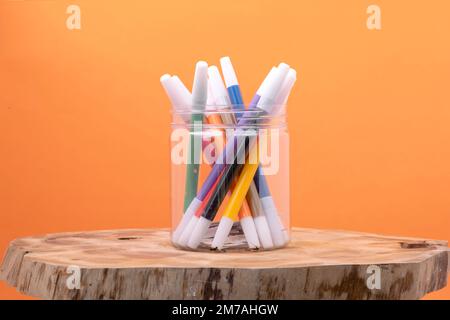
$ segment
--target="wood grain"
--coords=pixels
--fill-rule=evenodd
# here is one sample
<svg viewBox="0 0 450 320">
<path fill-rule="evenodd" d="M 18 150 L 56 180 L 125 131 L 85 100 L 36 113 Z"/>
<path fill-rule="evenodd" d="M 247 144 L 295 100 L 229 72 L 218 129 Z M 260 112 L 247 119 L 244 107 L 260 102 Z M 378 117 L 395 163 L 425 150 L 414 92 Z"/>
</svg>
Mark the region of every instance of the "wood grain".
<svg viewBox="0 0 450 320">
<path fill-rule="evenodd" d="M 344 231 L 307 229 L 297 229 L 292 230 L 292 241 L 287 248 L 271 251 L 251 252 L 244 250 L 221 252 L 189 252 L 173 248 L 169 240 L 169 231 L 164 229 L 95 231 L 52 234 L 18 239 L 11 242 L 4 258 L 0 271 L 1 278 L 25 294 L 46 299 L 417 299 L 432 291 L 446 287 L 448 262 L 447 241 L 396 237 Z M 368 269 L 372 264 L 380 267 L 381 289 L 367 289 Z M 66 282 L 71 275 L 67 271 L 69 266 L 80 268 L 80 289 L 69 289 Z M 233 241 L 244 241 L 237 227 L 232 235 Z"/>
</svg>

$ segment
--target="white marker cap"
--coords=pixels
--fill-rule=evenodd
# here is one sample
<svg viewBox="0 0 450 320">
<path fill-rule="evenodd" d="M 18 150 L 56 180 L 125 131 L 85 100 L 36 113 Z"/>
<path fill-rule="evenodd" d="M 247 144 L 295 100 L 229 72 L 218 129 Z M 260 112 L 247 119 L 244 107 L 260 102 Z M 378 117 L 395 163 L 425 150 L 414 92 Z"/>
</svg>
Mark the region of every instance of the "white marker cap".
<svg viewBox="0 0 450 320">
<path fill-rule="evenodd" d="M 289 65 L 284 63 L 280 63 L 277 69 L 275 74 L 268 84 L 267 87 L 263 87 L 263 92 L 261 92 L 261 98 L 258 104 L 258 108 L 265 110 L 269 114 L 273 113 L 276 108 L 276 98 L 287 75 L 290 69 Z"/>
<path fill-rule="evenodd" d="M 225 242 L 226 241 L 234 223 L 233 220 L 225 216 L 223 216 L 220 221 L 216 232 L 213 241 L 211 245 L 211 249 L 217 249 L 221 250 L 222 249 Z"/>
<path fill-rule="evenodd" d="M 250 249 L 259 249 L 261 245 L 259 240 L 255 224 L 253 218 L 250 216 L 246 216 L 240 219 L 240 223 L 242 228 L 247 242 Z"/>
<path fill-rule="evenodd" d="M 214 97 L 215 103 L 218 109 L 222 109 L 231 105 L 231 103 L 229 99 L 228 92 L 223 82 L 219 71 L 217 67 L 213 65 L 208 68 L 209 81 L 211 88 L 211 93 Z"/>
<path fill-rule="evenodd" d="M 208 68 L 208 64 L 203 61 L 199 61 L 196 65 L 192 93 L 192 111 L 203 111 L 205 107 L 207 101 L 208 83 L 208 76 L 207 72 Z"/>
<path fill-rule="evenodd" d="M 222 71 L 226 85 L 227 88 L 234 85 L 238 85 L 238 82 L 236 74 L 230 59 L 227 55 L 226 57 L 222 57 L 220 60 Z"/>
<path fill-rule="evenodd" d="M 186 111 L 190 110 L 191 98 L 190 92 L 184 85 L 179 78 L 175 76 L 171 77 L 168 73 L 159 78 L 162 85 L 171 102 L 173 108 L 175 112 L 179 112 L 184 121 L 187 122 L 190 120 L 190 116 Z"/>
<path fill-rule="evenodd" d="M 169 74 L 165 74 L 160 77 L 160 81 L 164 86 L 163 82 L 164 84 L 167 80 L 171 78 L 171 75 Z"/>
<path fill-rule="evenodd" d="M 181 235 L 178 239 L 177 244 L 182 247 L 186 247 L 190 237 L 199 219 L 199 217 L 195 216 L 193 216 L 187 225 L 184 229 Z"/>
<path fill-rule="evenodd" d="M 187 225 L 195 214 L 195 213 L 202 203 L 202 201 L 201 201 L 196 198 L 194 198 L 191 202 L 190 204 L 183 215 L 177 227 L 173 233 L 172 234 L 172 242 L 177 243 L 180 236 Z"/>
<path fill-rule="evenodd" d="M 266 249 L 270 249 L 274 247 L 274 245 L 271 236 L 270 230 L 265 216 L 259 216 L 254 218 L 254 221 L 259 238 L 263 248 Z"/>
<path fill-rule="evenodd" d="M 292 88 L 296 81 L 296 71 L 293 69 L 291 67 L 282 85 L 278 95 L 277 96 L 276 101 L 277 105 L 284 105 L 287 100 Z"/>
<path fill-rule="evenodd" d="M 190 107 L 191 101 L 191 95 L 189 91 L 177 76 L 172 77 L 168 74 L 164 74 L 160 79 L 160 81 L 172 104 L 174 108 L 178 109 L 183 108 Z"/>
<path fill-rule="evenodd" d="M 272 197 L 268 195 L 268 197 L 261 198 L 261 202 L 263 206 L 264 210 L 266 214 L 266 219 L 269 227 L 273 242 L 275 247 L 282 247 L 286 243 L 285 238 L 283 232 L 284 228 L 281 221 L 274 203 Z"/>
<path fill-rule="evenodd" d="M 178 76 L 174 75 L 171 79 L 171 82 L 173 86 L 178 94 L 178 98 L 179 102 L 178 106 L 180 110 L 189 111 L 191 108 L 191 101 L 192 97 L 190 92 Z"/>
<path fill-rule="evenodd" d="M 187 246 L 192 249 L 196 249 L 199 245 L 204 236 L 207 232 L 211 223 L 211 221 L 203 217 L 200 217 L 192 233 Z"/>
<path fill-rule="evenodd" d="M 274 77 L 276 74 L 277 67 L 272 67 L 272 68 L 269 73 L 268 73 L 258 89 L 256 94 L 260 96 L 263 95 L 261 94 L 267 90 L 268 83 L 269 84 L 274 78 Z"/>
<path fill-rule="evenodd" d="M 174 91 L 172 87 L 171 80 L 170 82 L 171 77 L 169 74 L 165 74 L 160 77 L 161 86 L 162 85 L 170 101 L 172 106 L 175 108 L 178 104 L 178 96 Z"/>
</svg>

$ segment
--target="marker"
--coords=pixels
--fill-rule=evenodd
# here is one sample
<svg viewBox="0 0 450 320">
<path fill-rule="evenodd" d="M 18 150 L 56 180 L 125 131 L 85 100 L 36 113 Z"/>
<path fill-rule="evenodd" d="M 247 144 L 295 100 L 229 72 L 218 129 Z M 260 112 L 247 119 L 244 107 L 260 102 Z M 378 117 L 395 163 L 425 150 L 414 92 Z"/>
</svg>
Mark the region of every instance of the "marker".
<svg viewBox="0 0 450 320">
<path fill-rule="evenodd" d="M 232 164 L 226 165 L 222 176 L 206 206 L 201 218 L 199 220 L 188 242 L 188 247 L 194 249 L 198 246 L 212 221 L 217 213 L 218 209 L 224 198 L 233 180 L 240 172 L 243 166 L 242 164 L 239 164 L 239 157 L 243 155 L 247 156 L 246 151 L 250 150 L 255 141 L 255 130 L 245 130 L 239 129 L 235 138 L 227 143 L 226 152 L 233 150 L 235 145 L 237 145 L 236 150 Z M 289 65 L 282 63 L 277 69 L 276 75 L 267 88 L 267 92 L 263 93 L 257 107 L 244 114 L 238 122 L 238 127 L 251 126 L 257 124 L 259 120 L 259 116 L 270 114 L 275 111 L 275 99 L 289 70 Z M 240 139 L 236 137 L 242 134 L 246 134 L 246 139 Z"/>
<path fill-rule="evenodd" d="M 171 76 L 168 74 L 164 74 L 160 79 L 161 83 L 171 102 L 172 106 L 176 113 L 180 114 L 185 123 L 189 123 L 191 119 L 190 115 L 191 103 L 192 98 L 191 94 L 187 88 L 179 78 L 178 76 Z M 206 114 L 208 123 L 220 123 L 220 117 L 216 113 L 211 115 Z M 214 105 L 214 99 L 210 91 L 210 87 L 208 84 L 208 93 L 207 104 L 205 108 L 207 111 L 209 105 Z M 208 144 L 209 146 L 209 141 L 202 141 L 202 149 L 203 151 Z M 224 135 L 220 138 L 224 139 Z"/>
<path fill-rule="evenodd" d="M 279 215 L 274 201 L 272 197 L 266 180 L 262 169 L 260 166 L 255 174 L 254 181 L 258 190 L 262 206 L 266 215 L 272 238 L 276 247 L 283 246 L 289 239 L 289 234 L 283 224 Z M 283 83 L 275 102 L 276 108 L 275 113 L 279 113 L 279 108 L 283 106 L 286 102 L 290 92 L 296 80 L 296 71 L 291 68 L 288 73 Z"/>
<path fill-rule="evenodd" d="M 186 180 L 184 202 L 184 210 L 186 211 L 189 205 L 195 197 L 197 192 L 199 170 L 199 166 L 201 151 L 200 153 L 202 142 L 202 130 L 203 112 L 205 108 L 207 97 L 208 84 L 207 71 L 208 66 L 206 62 L 200 60 L 196 65 L 192 93 L 192 108 L 190 137 L 188 153 L 188 162 L 186 170 Z"/>
<path fill-rule="evenodd" d="M 206 119 L 209 124 L 217 125 L 222 124 L 221 119 L 215 112 L 215 105 L 214 107 L 215 102 L 214 97 L 211 90 L 211 82 L 208 78 L 208 92 L 207 103 L 205 108 L 206 112 Z M 188 241 L 191 233 L 195 226 L 198 219 L 190 219 L 177 238 L 175 243 L 181 247 L 186 247 Z M 202 201 L 197 209 L 196 209 L 194 217 L 198 217 L 199 213 L 198 213 L 202 208 L 206 202 Z M 204 200 L 208 199 L 213 192 L 209 192 Z M 221 139 L 225 139 L 222 131 Z M 216 138 L 214 136 L 214 141 Z"/>
<path fill-rule="evenodd" d="M 274 243 L 270 232 L 268 232 L 269 228 L 267 220 L 261 203 L 260 196 L 254 182 L 249 187 L 248 202 L 254 215 L 254 221 L 260 241 L 265 249 L 269 249 L 273 247 Z M 229 58 L 225 57 L 221 59 L 222 70 L 224 74 L 225 81 L 227 82 L 228 91 L 230 95 L 230 99 L 235 109 L 239 111 L 235 113 L 238 119 L 242 116 L 241 108 L 244 104 L 240 92 L 236 74 Z M 252 109 L 256 107 L 260 99 L 262 92 L 266 91 L 273 78 L 276 74 L 277 68 L 273 67 L 264 80 L 249 105 L 249 109 Z M 284 244 L 284 241 L 279 241 L 274 244 L 279 246 Z"/>
<path fill-rule="evenodd" d="M 184 85 L 178 77 L 172 77 L 168 74 L 164 74 L 160 79 L 160 81 L 165 91 L 168 96 L 173 108 L 178 115 L 179 113 L 185 123 L 190 123 L 191 119 L 189 112 L 184 112 L 184 110 L 190 110 L 192 102 L 192 97 L 188 89 Z M 176 230 L 172 235 L 172 239 L 176 239 Z M 186 187 L 189 187 L 188 180 L 186 182 Z M 182 221 L 184 217 L 183 215 Z"/>
<path fill-rule="evenodd" d="M 266 234 L 265 230 L 269 230 L 275 247 L 283 246 L 288 240 L 288 234 L 283 226 L 276 210 L 275 204 L 270 194 L 269 188 L 261 167 L 259 167 L 255 175 L 254 180 L 256 187 L 261 186 L 261 189 L 264 194 L 262 196 L 259 187 L 256 192 L 259 193 L 260 201 L 256 201 L 250 197 L 247 197 L 253 212 L 265 212 L 265 218 L 255 219 L 255 223 L 261 230 L 258 234 Z M 275 114 L 279 111 L 279 106 L 287 99 L 286 94 L 288 95 L 293 84 L 292 79 L 293 77 L 295 83 L 295 69 L 290 69 L 275 100 L 274 109 L 273 113 Z M 271 80 L 262 82 L 263 83 L 252 100 L 249 107 L 250 108 L 258 104 L 261 98 L 261 92 L 264 92 L 265 88 Z M 269 79 L 273 77 L 277 68 L 273 67 L 265 79 Z M 250 190 L 251 193 L 252 186 Z"/>
<path fill-rule="evenodd" d="M 258 161 L 251 162 L 250 158 L 245 165 L 239 178 L 235 185 L 227 205 L 222 216 L 211 246 L 212 249 L 217 249 L 221 250 L 232 228 L 234 221 L 238 214 L 239 209 L 245 201 L 246 195 L 249 189 L 259 165 Z M 252 152 L 257 153 L 257 147 L 252 148 Z"/>
<path fill-rule="evenodd" d="M 223 120 L 217 120 L 221 122 L 215 124 L 235 124 L 235 119 L 233 113 L 224 113 L 223 111 L 229 106 L 228 99 L 228 95 L 217 68 L 216 66 L 209 66 L 208 71 L 210 88 L 209 92 L 216 107 L 216 111 L 222 110 L 222 115 L 226 115 Z M 253 219 L 251 210 L 246 200 L 243 200 L 238 210 L 238 215 L 241 226 L 248 245 L 250 249 L 259 249 L 260 244 Z M 200 207 L 196 214 L 199 217 L 202 211 Z M 232 192 L 236 186 L 232 185 L 231 190 Z M 236 220 L 237 216 L 232 219 Z M 206 205 L 206 198 L 204 204 Z M 214 186 L 211 191 L 216 187 Z M 215 122 L 217 119 L 213 119 Z M 213 193 L 211 192 L 209 196 Z"/>
<path fill-rule="evenodd" d="M 270 248 L 274 246 L 271 236 L 270 230 L 264 212 L 255 183 L 251 181 L 246 194 L 235 194 L 233 193 L 235 197 L 245 197 L 248 199 L 244 203 L 248 202 L 253 211 L 256 215 L 253 222 L 255 225 L 255 230 L 259 230 L 257 233 L 264 248 Z M 212 248 L 221 249 L 232 227 L 228 222 L 234 218 L 233 212 L 236 199 L 230 199 L 219 224 L 214 240 L 212 244 Z M 276 72 L 277 68 L 273 67 L 264 80 L 258 90 L 251 102 L 249 108 L 255 108 L 260 98 L 262 92 L 265 92 L 267 87 L 274 76 Z M 247 163 L 240 178 L 243 176 L 247 166 L 255 167 L 255 165 Z M 259 168 L 257 164 L 255 168 Z M 254 174 L 253 172 L 252 179 L 253 179 Z"/>
<path fill-rule="evenodd" d="M 265 248 L 270 247 L 273 243 L 265 237 L 259 238 L 256 225 L 260 225 L 259 220 L 264 219 L 262 208 L 257 190 L 255 185 L 253 182 L 248 193 L 248 199 L 244 201 L 240 212 L 239 213 L 240 223 L 246 237 L 247 243 L 257 243 L 259 248 L 261 242 Z M 218 68 L 214 66 L 210 66 L 208 70 L 210 85 L 211 83 L 211 93 L 215 99 L 217 107 L 221 112 L 223 124 L 236 125 L 236 119 L 235 114 L 229 112 L 231 103 L 229 96 L 229 92 L 234 90 L 227 91 L 219 72 Z M 225 58 L 222 67 L 225 70 L 230 70 L 230 72 L 224 72 L 227 76 L 229 86 L 230 84 L 230 78 L 234 79 L 231 83 L 237 83 L 237 78 L 229 60 Z M 238 95 L 233 95 L 233 91 L 230 95 L 233 97 L 233 105 L 236 106 L 243 105 L 242 98 Z M 268 74 L 257 91 L 258 93 L 266 87 L 270 78 Z M 252 213 L 252 216 L 244 215 L 247 213 Z M 271 70 L 270 75 L 273 76 L 273 70 Z M 239 88 L 237 87 L 236 91 L 240 92 Z"/>
</svg>

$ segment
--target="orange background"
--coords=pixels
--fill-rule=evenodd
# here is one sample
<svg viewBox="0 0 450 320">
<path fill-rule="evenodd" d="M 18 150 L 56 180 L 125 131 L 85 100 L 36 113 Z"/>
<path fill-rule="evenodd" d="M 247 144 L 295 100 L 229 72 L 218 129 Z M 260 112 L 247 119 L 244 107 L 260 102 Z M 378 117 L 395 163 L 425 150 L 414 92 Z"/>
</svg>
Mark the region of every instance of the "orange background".
<svg viewBox="0 0 450 320">
<path fill-rule="evenodd" d="M 249 101 L 259 82 L 272 65 L 285 60 L 298 70 L 299 80 L 290 101 L 292 219 L 295 226 L 347 229 L 397 235 L 450 239 L 450 54 L 449 0 L 393 1 L 265 1 L 261 0 L 195 1 L 4 1 L 0 2 L 0 256 L 4 253 L 9 241 L 16 237 L 53 232 L 116 228 L 169 226 L 169 104 L 159 83 L 159 76 L 167 72 L 178 75 L 187 83 L 191 84 L 195 61 L 201 58 L 216 64 L 221 56 L 230 55 L 237 69 L 245 100 Z M 382 31 L 369 31 L 366 27 L 366 7 L 374 2 L 382 9 Z M 71 31 L 66 28 L 66 8 L 71 3 L 80 4 L 83 29 Z M 24 298 L 13 289 L 0 283 L 0 298 Z M 450 287 L 427 297 L 450 298 Z"/>
</svg>

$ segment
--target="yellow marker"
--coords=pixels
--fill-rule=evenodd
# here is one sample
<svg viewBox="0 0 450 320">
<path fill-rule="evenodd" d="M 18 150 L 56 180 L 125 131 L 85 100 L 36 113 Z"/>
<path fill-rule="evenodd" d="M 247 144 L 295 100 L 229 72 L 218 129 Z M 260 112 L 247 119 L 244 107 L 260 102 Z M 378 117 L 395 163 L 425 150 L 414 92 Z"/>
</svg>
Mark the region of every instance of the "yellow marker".
<svg viewBox="0 0 450 320">
<path fill-rule="evenodd" d="M 231 195 L 227 205 L 222 215 L 231 219 L 235 219 L 246 197 L 248 190 L 256 172 L 259 165 L 257 161 L 256 163 L 246 163 L 236 184 Z"/>
<path fill-rule="evenodd" d="M 225 208 L 211 246 L 214 249 L 222 249 L 225 242 L 230 232 L 233 225 L 233 221 L 237 218 L 239 212 L 246 200 L 246 196 L 257 170 L 259 166 L 259 162 L 256 156 L 256 161 L 248 162 L 245 165 L 235 185 L 229 200 Z M 251 216 L 247 216 L 240 219 L 242 228 L 243 228 L 246 239 L 250 247 L 259 248 L 260 244 L 255 225 Z M 254 146 L 250 152 L 257 152 L 257 146 Z"/>
</svg>

